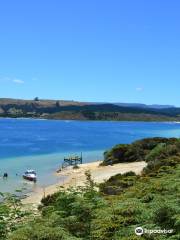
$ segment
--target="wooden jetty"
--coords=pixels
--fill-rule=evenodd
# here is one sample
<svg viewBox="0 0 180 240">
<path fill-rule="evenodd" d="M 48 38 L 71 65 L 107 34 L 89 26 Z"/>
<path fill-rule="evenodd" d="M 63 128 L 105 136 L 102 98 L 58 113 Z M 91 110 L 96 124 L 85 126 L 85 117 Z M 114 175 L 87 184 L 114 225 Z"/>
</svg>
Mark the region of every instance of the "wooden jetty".
<svg viewBox="0 0 180 240">
<path fill-rule="evenodd" d="M 62 168 L 64 168 L 68 166 L 77 166 L 78 164 L 82 164 L 82 152 L 80 156 L 76 155 L 67 157 L 64 157 L 64 160 L 62 164 Z"/>
</svg>

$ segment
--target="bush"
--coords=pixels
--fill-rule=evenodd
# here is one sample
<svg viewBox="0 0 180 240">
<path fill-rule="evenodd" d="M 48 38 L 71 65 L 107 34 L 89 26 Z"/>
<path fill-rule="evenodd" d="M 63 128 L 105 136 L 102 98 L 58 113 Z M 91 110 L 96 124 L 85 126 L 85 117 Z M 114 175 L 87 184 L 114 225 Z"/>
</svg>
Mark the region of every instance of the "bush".
<svg viewBox="0 0 180 240">
<path fill-rule="evenodd" d="M 155 211 L 154 216 L 154 223 L 158 225 L 163 229 L 163 228 L 166 229 L 173 229 L 175 224 L 174 216 L 175 212 L 171 207 L 165 205 L 160 207 Z"/>
<path fill-rule="evenodd" d="M 179 139 L 173 138 L 148 138 L 150 139 L 145 139 L 137 141 L 131 144 L 121 144 L 117 145 L 108 151 L 107 150 L 104 154 L 104 160 L 102 164 L 100 165 L 107 165 L 126 162 L 142 161 L 146 161 L 148 162 L 153 161 L 156 159 L 161 159 L 179 155 L 180 157 L 180 143 Z"/>
<path fill-rule="evenodd" d="M 164 143 L 160 143 L 155 147 L 146 155 L 145 159 L 147 162 L 152 161 L 157 158 L 162 154 L 166 152 L 166 144 Z"/>
<path fill-rule="evenodd" d="M 78 165 L 74 165 L 73 168 L 74 169 L 79 169 L 79 166 Z"/>
<path fill-rule="evenodd" d="M 103 183 L 99 185 L 100 191 L 102 193 L 109 195 L 116 195 L 121 193 L 127 188 L 134 185 L 134 184 L 139 177 L 133 172 L 126 172 L 128 173 L 113 175 L 115 176 L 110 177 L 109 180 L 108 180 Z"/>
<path fill-rule="evenodd" d="M 36 227 L 34 224 L 32 227 L 25 227 L 20 229 L 13 233 L 12 234 L 8 239 L 9 240 L 48 240 L 76 240 L 77 238 L 72 236 L 69 234 L 68 234 L 61 228 L 56 227 L 56 228 L 45 226 L 41 225 L 37 223 Z"/>
</svg>

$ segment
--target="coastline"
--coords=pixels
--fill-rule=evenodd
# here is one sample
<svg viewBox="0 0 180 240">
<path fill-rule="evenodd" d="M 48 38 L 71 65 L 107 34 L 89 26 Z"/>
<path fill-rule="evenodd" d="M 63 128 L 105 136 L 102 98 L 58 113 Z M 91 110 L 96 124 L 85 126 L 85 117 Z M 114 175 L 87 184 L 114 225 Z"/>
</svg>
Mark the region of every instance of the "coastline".
<svg viewBox="0 0 180 240">
<path fill-rule="evenodd" d="M 40 187 L 28 194 L 27 198 L 22 199 L 22 204 L 25 205 L 29 205 L 35 208 L 40 204 L 42 198 L 48 195 L 50 195 L 56 192 L 57 192 L 60 187 L 64 187 L 66 189 L 69 187 L 73 187 L 82 186 L 84 185 L 86 180 L 85 173 L 86 171 L 90 171 L 93 179 L 96 183 L 100 183 L 110 178 L 110 177 L 119 173 L 124 173 L 129 171 L 133 171 L 137 174 L 140 174 L 142 170 L 146 165 L 147 164 L 143 161 L 139 162 L 125 163 L 120 163 L 110 166 L 111 165 L 105 166 L 99 166 L 99 164 L 103 161 L 97 161 L 95 162 L 80 164 L 78 169 L 73 169 L 72 167 L 68 167 L 68 168 L 63 170 L 59 173 L 54 173 L 58 176 L 60 176 L 64 177 L 64 181 L 62 181 L 44 188 Z"/>
<path fill-rule="evenodd" d="M 54 121 L 72 121 L 89 122 L 87 121 L 94 122 L 133 122 L 150 123 L 180 123 L 180 121 L 175 119 L 174 120 L 168 119 L 170 120 L 161 119 L 163 120 L 157 119 L 135 119 L 137 118 L 131 119 L 97 119 L 84 119 L 78 118 L 80 119 L 60 118 L 56 118 L 32 117 L 12 117 L 0 116 L 0 119 L 7 119 L 14 120 L 12 119 L 21 120 L 31 120 Z"/>
</svg>

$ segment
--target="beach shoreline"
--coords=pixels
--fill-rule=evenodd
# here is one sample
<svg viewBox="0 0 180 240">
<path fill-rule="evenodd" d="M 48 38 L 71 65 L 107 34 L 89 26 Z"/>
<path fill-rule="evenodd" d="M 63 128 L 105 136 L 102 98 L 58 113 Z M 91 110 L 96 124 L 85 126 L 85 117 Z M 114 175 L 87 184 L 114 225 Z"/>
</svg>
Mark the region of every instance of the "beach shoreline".
<svg viewBox="0 0 180 240">
<path fill-rule="evenodd" d="M 56 192 L 63 186 L 65 190 L 69 187 L 74 187 L 83 186 L 85 183 L 86 179 L 85 172 L 89 170 L 93 179 L 96 183 L 101 183 L 105 180 L 109 179 L 110 177 L 119 173 L 121 173 L 121 174 L 126 172 L 131 171 L 135 172 L 136 174 L 140 174 L 142 170 L 146 165 L 147 164 L 143 161 L 139 162 L 125 163 L 120 163 L 110 166 L 112 165 L 104 166 L 100 166 L 101 161 L 96 161 L 89 163 L 84 163 L 79 165 L 78 164 L 79 168 L 75 169 L 72 168 L 72 166 L 65 169 L 64 169 L 58 173 L 54 173 L 59 177 L 60 176 L 64 177 L 64 181 L 60 181 L 55 184 L 45 187 L 37 187 L 34 191 L 29 193 L 26 198 L 22 199 L 22 204 L 24 205 L 28 205 L 32 206 L 36 208 L 41 202 L 41 199 Z"/>
</svg>

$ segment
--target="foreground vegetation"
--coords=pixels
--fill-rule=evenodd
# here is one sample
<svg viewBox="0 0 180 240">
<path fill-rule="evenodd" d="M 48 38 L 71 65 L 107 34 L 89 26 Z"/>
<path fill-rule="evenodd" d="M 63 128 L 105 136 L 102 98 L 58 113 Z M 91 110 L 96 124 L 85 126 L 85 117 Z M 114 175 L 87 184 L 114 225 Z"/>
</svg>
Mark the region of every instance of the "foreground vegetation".
<svg viewBox="0 0 180 240">
<path fill-rule="evenodd" d="M 180 157 L 180 139 L 153 138 L 141 140 L 129 145 L 118 145 L 105 153 L 104 165 L 113 164 L 120 162 L 129 162 L 141 160 L 145 160 L 147 164 L 143 171 L 142 175 L 138 176 L 131 172 L 114 176 L 98 186 L 93 181 L 89 172 L 86 173 L 87 180 L 85 186 L 75 189 L 71 188 L 67 190 L 61 189 L 56 193 L 43 199 L 42 203 L 39 207 L 39 216 L 35 217 L 30 213 L 20 211 L 18 200 L 0 204 L 0 227 L 1 239 L 16 240 L 81 240 L 89 239 L 94 240 L 120 240 L 135 240 L 139 239 L 148 240 L 176 240 L 180 239 Z M 135 235 L 134 230 L 140 226 L 145 229 L 165 229 L 169 230 L 173 229 L 173 233 L 163 234 L 144 234 L 140 237 Z M 16 219 L 16 225 L 12 224 Z"/>
</svg>

